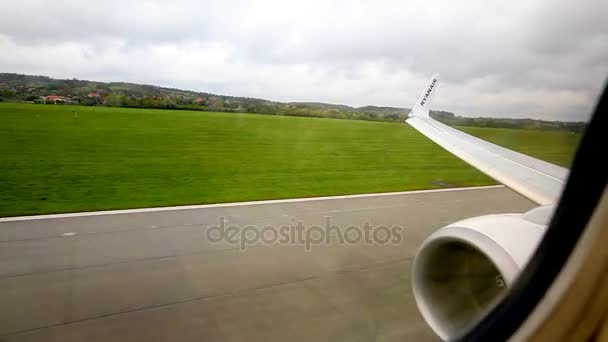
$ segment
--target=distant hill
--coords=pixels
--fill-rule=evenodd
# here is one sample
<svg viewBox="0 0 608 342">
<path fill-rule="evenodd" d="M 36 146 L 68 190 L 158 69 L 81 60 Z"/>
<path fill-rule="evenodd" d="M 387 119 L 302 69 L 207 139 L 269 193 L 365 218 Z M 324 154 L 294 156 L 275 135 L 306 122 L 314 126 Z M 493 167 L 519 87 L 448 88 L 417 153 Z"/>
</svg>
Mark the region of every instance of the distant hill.
<svg viewBox="0 0 608 342">
<path fill-rule="evenodd" d="M 185 109 L 190 110 L 253 113 L 277 115 L 319 117 L 382 121 L 404 121 L 411 109 L 406 108 L 375 106 L 370 105 L 357 108 L 345 105 L 314 102 L 279 102 L 255 98 L 221 95 L 203 92 L 123 82 L 102 82 L 73 79 L 56 79 L 45 76 L 26 75 L 11 73 L 0 73 L 0 101 L 26 101 L 50 104 L 78 104 L 82 105 L 145 108 Z M 550 130 L 582 131 L 586 127 L 584 122 L 570 122 L 546 121 L 531 119 L 477 118 L 460 117 L 446 111 L 431 111 L 431 116 L 445 123 L 452 125 L 515 128 L 528 128 Z"/>
<path fill-rule="evenodd" d="M 362 107 L 356 108 L 357 111 L 364 112 L 371 112 L 389 114 L 408 114 L 411 109 L 407 108 L 390 107 L 374 106 L 369 105 Z"/>
<path fill-rule="evenodd" d="M 350 106 L 337 104 L 331 104 L 315 102 L 289 102 L 288 105 L 305 108 L 305 107 L 319 109 L 335 110 L 344 111 L 352 111 L 356 108 Z"/>
</svg>

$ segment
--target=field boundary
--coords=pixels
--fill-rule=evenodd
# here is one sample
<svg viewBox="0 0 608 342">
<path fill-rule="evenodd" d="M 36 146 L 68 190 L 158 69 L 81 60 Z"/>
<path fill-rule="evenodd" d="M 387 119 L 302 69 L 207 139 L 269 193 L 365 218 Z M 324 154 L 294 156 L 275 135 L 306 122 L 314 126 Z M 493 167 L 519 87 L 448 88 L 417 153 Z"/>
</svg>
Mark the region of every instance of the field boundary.
<svg viewBox="0 0 608 342">
<path fill-rule="evenodd" d="M 128 209 L 82 212 L 55 214 L 34 215 L 28 216 L 0 217 L 0 222 L 8 222 L 34 220 L 79 217 L 124 214 L 183 210 L 228 207 L 274 204 L 291 203 L 314 201 L 346 199 L 363 198 L 385 196 L 392 196 L 412 194 L 448 192 L 477 190 L 499 188 L 505 187 L 503 185 L 492 185 L 488 186 L 481 186 L 450 188 L 403 191 L 397 192 L 374 193 L 345 195 L 297 198 L 235 202 L 231 202 L 211 204 L 189 205 L 178 206 L 156 207 Z"/>
</svg>

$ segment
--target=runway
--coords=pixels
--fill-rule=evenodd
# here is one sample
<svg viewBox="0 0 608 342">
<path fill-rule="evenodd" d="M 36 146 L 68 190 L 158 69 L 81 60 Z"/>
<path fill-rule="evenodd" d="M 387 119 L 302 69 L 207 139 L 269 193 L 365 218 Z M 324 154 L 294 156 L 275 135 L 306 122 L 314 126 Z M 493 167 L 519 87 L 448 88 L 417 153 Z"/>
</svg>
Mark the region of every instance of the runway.
<svg viewBox="0 0 608 342">
<path fill-rule="evenodd" d="M 520 212 L 533 208 L 534 204 L 504 187 L 487 187 L 454 191 L 426 192 L 255 203 L 126 211 L 0 220 L 0 341 L 262 341 L 378 341 L 431 340 L 435 339 L 417 311 L 410 287 L 410 265 L 417 246 L 432 231 L 457 220 L 490 213 Z M 305 227 L 325 227 L 328 219 L 342 234 L 352 226 L 400 227 L 400 240 L 384 243 L 325 241 L 306 246 L 295 241 L 266 243 L 259 239 L 244 246 L 242 239 L 236 243 L 209 235 L 209 230 L 222 222 L 239 229 L 260 232 L 263 227 L 286 227 L 300 221 Z"/>
</svg>

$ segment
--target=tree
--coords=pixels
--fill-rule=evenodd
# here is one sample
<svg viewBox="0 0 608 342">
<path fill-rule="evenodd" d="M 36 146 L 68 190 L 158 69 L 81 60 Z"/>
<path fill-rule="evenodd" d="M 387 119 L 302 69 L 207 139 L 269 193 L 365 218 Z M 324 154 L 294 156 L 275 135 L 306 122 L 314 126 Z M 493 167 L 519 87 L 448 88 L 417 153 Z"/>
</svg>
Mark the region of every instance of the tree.
<svg viewBox="0 0 608 342">
<path fill-rule="evenodd" d="M 5 89 L 0 92 L 0 95 L 5 98 L 11 98 L 15 96 L 15 92 L 13 90 L 9 89 Z"/>
<path fill-rule="evenodd" d="M 217 98 L 213 103 L 213 107 L 216 108 L 224 108 L 224 100 L 221 98 Z"/>
<path fill-rule="evenodd" d="M 105 98 L 106 102 L 106 105 L 114 107 L 117 107 L 121 105 L 121 97 L 115 94 L 110 94 Z"/>
</svg>

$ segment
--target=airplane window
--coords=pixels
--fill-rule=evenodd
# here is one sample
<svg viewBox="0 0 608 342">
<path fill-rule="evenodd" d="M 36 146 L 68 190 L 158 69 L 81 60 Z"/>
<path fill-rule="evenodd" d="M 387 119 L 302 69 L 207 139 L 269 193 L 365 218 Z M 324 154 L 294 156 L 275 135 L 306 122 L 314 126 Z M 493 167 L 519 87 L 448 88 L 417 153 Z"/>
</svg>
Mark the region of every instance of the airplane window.
<svg viewBox="0 0 608 342">
<path fill-rule="evenodd" d="M 0 18 L 0 218 L 0 341 L 183 341 L 278 341 L 501 340 L 513 335 L 552 284 L 576 244 L 605 187 L 605 170 L 596 164 L 602 131 L 600 98 L 608 68 L 608 28 L 603 15 L 608 8 L 604 2 L 570 3 L 540 0 L 492 4 L 481 1 L 445 3 L 437 1 L 209 1 L 113 0 L 98 2 L 24 0 L 4 3 Z"/>
<path fill-rule="evenodd" d="M 605 258 L 594 258 L 588 257 L 602 250 L 604 238 L 596 233 L 603 231 L 604 223 L 597 224 L 598 220 L 606 220 L 605 213 L 606 207 L 604 195 L 608 181 L 608 170 L 603 166 L 598 167 L 595 158 L 597 147 L 605 145 L 605 136 L 603 132 L 606 126 L 605 115 L 608 92 L 604 89 L 588 128 L 578 149 L 567 184 L 549 224 L 545 234 L 527 263 L 521 271 L 519 277 L 505 297 L 493 307 L 489 313 L 479 321 L 475 322 L 475 327 L 462 336 L 461 340 L 502 340 L 512 337 L 519 339 L 567 339 L 566 335 L 575 336 L 581 339 L 592 339 L 599 329 L 593 324 L 602 325 L 601 320 L 587 313 L 594 310 L 599 296 L 593 289 L 602 287 L 601 282 L 592 280 L 592 275 L 602 274 L 602 263 L 606 262 Z M 555 314 L 546 308 L 554 305 L 557 299 L 561 299 L 562 305 L 557 305 L 566 315 Z M 567 297 L 581 304 L 581 312 L 575 315 L 575 308 L 568 301 Z M 533 311 L 538 306 L 542 319 L 534 319 Z M 598 244 L 594 248 L 585 242 L 594 241 Z M 586 322 L 585 328 L 577 327 L 582 321 Z M 574 287 L 575 282 L 584 283 L 584 286 Z M 582 302 L 585 296 L 588 301 L 586 305 Z M 533 330 L 534 324 L 541 329 Z M 524 327 L 524 323 L 529 323 L 528 328 Z"/>
</svg>

